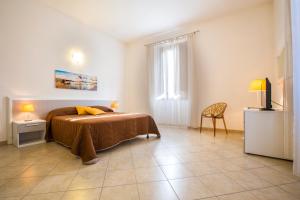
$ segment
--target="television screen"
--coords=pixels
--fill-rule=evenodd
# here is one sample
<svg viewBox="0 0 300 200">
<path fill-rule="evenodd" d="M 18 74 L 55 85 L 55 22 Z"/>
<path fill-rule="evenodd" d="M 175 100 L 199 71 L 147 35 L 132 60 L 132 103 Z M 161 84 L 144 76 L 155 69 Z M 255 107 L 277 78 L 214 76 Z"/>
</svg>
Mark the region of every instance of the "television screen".
<svg viewBox="0 0 300 200">
<path fill-rule="evenodd" d="M 269 110 L 273 110 L 272 107 L 272 103 L 271 94 L 272 90 L 271 88 L 271 84 L 268 78 L 266 78 L 266 108 L 264 109 Z"/>
</svg>

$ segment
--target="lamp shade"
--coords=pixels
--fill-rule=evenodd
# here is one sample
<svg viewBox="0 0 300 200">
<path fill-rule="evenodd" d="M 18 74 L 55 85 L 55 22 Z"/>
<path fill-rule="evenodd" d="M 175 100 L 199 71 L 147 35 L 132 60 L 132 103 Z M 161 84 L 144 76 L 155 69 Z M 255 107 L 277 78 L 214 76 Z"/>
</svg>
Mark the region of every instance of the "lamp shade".
<svg viewBox="0 0 300 200">
<path fill-rule="evenodd" d="M 266 89 L 266 80 L 264 79 L 258 79 L 251 81 L 249 88 L 250 93 L 251 92 L 260 91 L 265 91 Z"/>
<path fill-rule="evenodd" d="M 21 108 L 22 112 L 34 112 L 35 110 L 34 105 L 32 104 L 26 104 L 22 105 L 22 110 Z"/>
<path fill-rule="evenodd" d="M 116 101 L 114 101 L 112 102 L 110 107 L 113 109 L 117 109 L 119 106 L 118 102 Z"/>
</svg>

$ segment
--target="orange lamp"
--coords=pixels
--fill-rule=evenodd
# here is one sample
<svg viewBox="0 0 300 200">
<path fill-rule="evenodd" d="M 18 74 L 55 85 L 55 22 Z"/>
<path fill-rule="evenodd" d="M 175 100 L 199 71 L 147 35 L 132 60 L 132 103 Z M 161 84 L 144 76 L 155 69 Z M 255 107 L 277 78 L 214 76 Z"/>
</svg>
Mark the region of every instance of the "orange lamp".
<svg viewBox="0 0 300 200">
<path fill-rule="evenodd" d="M 264 79 L 257 79 L 252 81 L 251 82 L 249 87 L 249 91 L 253 92 L 262 91 L 266 91 L 266 80 Z"/>
<path fill-rule="evenodd" d="M 119 103 L 117 101 L 113 101 L 110 106 L 112 109 L 117 109 L 119 107 Z"/>
<path fill-rule="evenodd" d="M 34 112 L 35 110 L 34 105 L 32 104 L 25 104 L 23 105 L 22 106 L 22 112 Z"/>
<path fill-rule="evenodd" d="M 23 104 L 21 108 L 21 111 L 24 112 L 28 113 L 27 117 L 26 117 L 25 121 L 32 121 L 32 119 L 30 119 L 29 113 L 36 111 L 35 110 L 34 105 L 29 103 L 27 104 Z"/>
<path fill-rule="evenodd" d="M 262 94 L 263 91 L 266 91 L 266 80 L 264 79 L 256 79 L 252 81 L 251 82 L 249 87 L 249 91 L 252 92 L 260 92 L 260 105 L 261 109 L 263 107 L 262 98 L 263 95 Z"/>
</svg>

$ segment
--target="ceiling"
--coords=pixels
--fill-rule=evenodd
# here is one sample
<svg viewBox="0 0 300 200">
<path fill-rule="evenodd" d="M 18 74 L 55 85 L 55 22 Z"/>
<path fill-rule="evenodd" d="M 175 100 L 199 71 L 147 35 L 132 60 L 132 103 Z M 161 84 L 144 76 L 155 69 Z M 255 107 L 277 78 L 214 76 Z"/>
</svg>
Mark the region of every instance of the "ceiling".
<svg viewBox="0 0 300 200">
<path fill-rule="evenodd" d="M 127 42 L 134 40 L 141 37 L 165 31 L 194 22 L 205 20 L 244 8 L 256 6 L 263 3 L 269 2 L 272 0 L 40 0 L 49 6 L 88 25 L 93 27 L 100 31 L 106 32 L 122 41 Z"/>
</svg>

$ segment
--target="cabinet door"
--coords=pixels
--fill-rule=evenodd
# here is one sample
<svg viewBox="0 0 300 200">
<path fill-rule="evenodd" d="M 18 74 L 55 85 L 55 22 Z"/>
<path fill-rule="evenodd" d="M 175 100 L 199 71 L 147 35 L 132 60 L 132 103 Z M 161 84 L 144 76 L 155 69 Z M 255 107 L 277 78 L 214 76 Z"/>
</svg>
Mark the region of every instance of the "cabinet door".
<svg viewBox="0 0 300 200">
<path fill-rule="evenodd" d="M 279 111 L 245 111 L 245 152 L 255 154 L 267 156 L 280 158 L 284 158 L 284 139 L 283 116 L 283 112 Z"/>
</svg>

